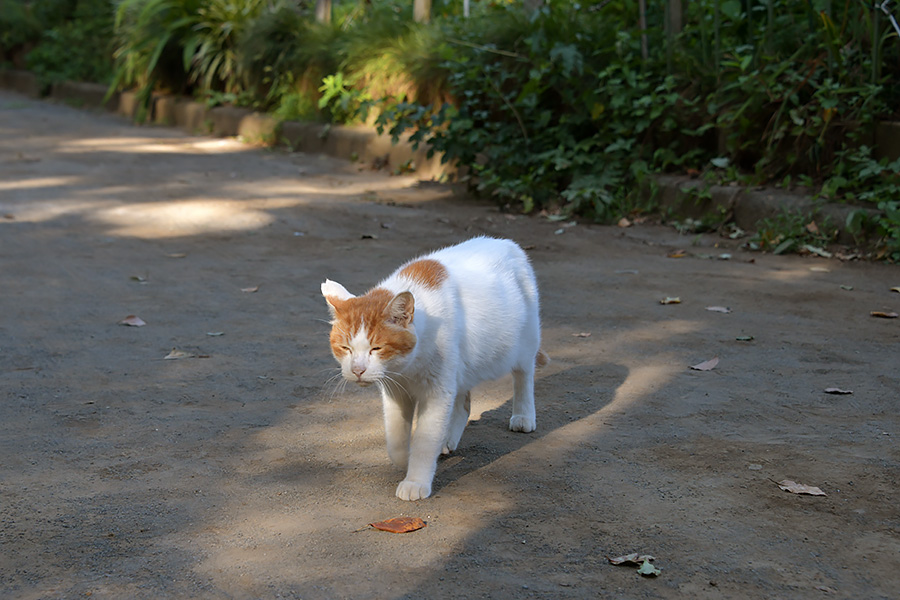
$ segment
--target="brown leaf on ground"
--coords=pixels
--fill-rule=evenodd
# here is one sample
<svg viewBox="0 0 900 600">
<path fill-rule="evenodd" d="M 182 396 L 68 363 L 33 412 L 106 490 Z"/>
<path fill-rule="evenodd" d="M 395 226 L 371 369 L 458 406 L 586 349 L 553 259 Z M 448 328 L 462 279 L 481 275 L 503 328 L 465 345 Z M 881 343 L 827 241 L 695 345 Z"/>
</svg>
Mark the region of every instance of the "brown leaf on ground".
<svg viewBox="0 0 900 600">
<path fill-rule="evenodd" d="M 817 487 L 802 484 L 789 480 L 784 480 L 776 484 L 784 491 L 796 494 L 800 494 L 820 496 L 826 496 L 827 494 Z"/>
<path fill-rule="evenodd" d="M 687 254 L 685 250 L 674 250 L 665 255 L 669 258 L 682 258 L 686 256 L 687 256 Z"/>
<path fill-rule="evenodd" d="M 146 325 L 146 322 L 139 317 L 135 315 L 129 315 L 118 322 L 119 325 L 135 327 L 141 327 Z"/>
<path fill-rule="evenodd" d="M 708 371 L 714 369 L 718 365 L 719 361 L 719 357 L 715 357 L 711 359 L 700 363 L 689 367 L 693 370 L 704 371 Z"/>
<path fill-rule="evenodd" d="M 881 318 L 887 318 L 889 319 L 898 318 L 899 314 L 895 312 L 875 311 L 871 311 L 871 316 Z"/>
<path fill-rule="evenodd" d="M 623 217 L 618 221 L 617 225 L 618 227 L 623 228 L 631 227 L 634 223 L 632 221 L 624 217 Z"/>
<path fill-rule="evenodd" d="M 193 358 L 195 355 L 191 353 L 183 351 L 178 350 L 174 347 L 169 354 L 164 357 L 164 360 L 172 360 L 188 358 Z"/>
<path fill-rule="evenodd" d="M 370 526 L 383 531 L 387 531 L 393 533 L 408 533 L 425 527 L 426 523 L 422 519 L 415 517 L 398 517 L 368 524 Z"/>
</svg>

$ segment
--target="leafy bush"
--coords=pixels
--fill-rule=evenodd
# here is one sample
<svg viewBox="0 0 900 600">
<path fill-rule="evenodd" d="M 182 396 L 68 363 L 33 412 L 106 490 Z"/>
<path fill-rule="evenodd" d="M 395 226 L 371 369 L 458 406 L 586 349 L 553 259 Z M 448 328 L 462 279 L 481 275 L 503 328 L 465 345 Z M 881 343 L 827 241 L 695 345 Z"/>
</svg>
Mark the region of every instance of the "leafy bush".
<svg viewBox="0 0 900 600">
<path fill-rule="evenodd" d="M 57 24 L 44 30 L 36 46 L 28 55 L 26 64 L 45 84 L 66 80 L 108 82 L 112 75 L 112 65 L 110 40 L 112 32 L 112 8 L 109 0 L 77 0 L 70 15 Z"/>
</svg>

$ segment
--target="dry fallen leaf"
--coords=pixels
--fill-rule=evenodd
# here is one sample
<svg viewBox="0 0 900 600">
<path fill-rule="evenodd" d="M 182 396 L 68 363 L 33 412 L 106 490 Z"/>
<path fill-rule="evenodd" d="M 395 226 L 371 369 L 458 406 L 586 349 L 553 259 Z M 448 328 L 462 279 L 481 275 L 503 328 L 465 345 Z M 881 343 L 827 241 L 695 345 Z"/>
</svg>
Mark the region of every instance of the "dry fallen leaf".
<svg viewBox="0 0 900 600">
<path fill-rule="evenodd" d="M 164 357 L 164 360 L 171 360 L 187 358 L 192 358 L 195 356 L 188 352 L 178 350 L 174 348 L 169 354 Z"/>
<path fill-rule="evenodd" d="M 675 304 L 680 304 L 681 302 L 680 297 L 666 297 L 660 300 L 660 304 L 666 305 Z"/>
<path fill-rule="evenodd" d="M 661 575 L 661 569 L 653 566 L 649 560 L 643 562 L 636 572 L 645 577 L 655 577 Z"/>
<path fill-rule="evenodd" d="M 707 311 L 716 312 L 727 314 L 732 312 L 730 308 L 721 306 L 707 306 L 706 309 Z"/>
<path fill-rule="evenodd" d="M 899 314 L 895 312 L 875 311 L 871 311 L 871 316 L 881 318 L 887 318 L 891 319 L 894 318 L 898 318 Z"/>
<path fill-rule="evenodd" d="M 425 527 L 426 523 L 422 519 L 415 517 L 398 517 L 368 524 L 376 529 L 395 533 L 408 533 Z"/>
<path fill-rule="evenodd" d="M 824 392 L 829 394 L 844 395 L 848 395 L 854 393 L 850 390 L 845 390 L 840 388 L 834 387 L 829 387 L 824 390 Z"/>
<path fill-rule="evenodd" d="M 259 285 L 251 287 L 241 288 L 241 291 L 245 293 L 254 293 L 258 291 L 259 289 Z"/>
<path fill-rule="evenodd" d="M 650 555 L 641 555 L 638 553 L 633 553 L 613 558 L 611 557 L 606 557 L 611 564 L 616 565 L 637 566 L 647 561 L 652 561 L 656 559 Z"/>
<path fill-rule="evenodd" d="M 776 484 L 784 491 L 796 494 L 800 494 L 820 496 L 826 496 L 827 494 L 817 487 L 805 485 L 789 480 L 784 480 Z"/>
<path fill-rule="evenodd" d="M 117 323 L 120 325 L 136 327 L 141 327 L 147 324 L 139 317 L 135 315 L 129 315 Z"/>
<path fill-rule="evenodd" d="M 711 359 L 700 363 L 695 365 L 690 366 L 690 369 L 702 371 L 708 371 L 714 369 L 718 365 L 719 361 L 719 357 L 715 357 Z"/>
<path fill-rule="evenodd" d="M 669 258 L 682 258 L 686 256 L 687 256 L 687 254 L 685 250 L 674 250 L 665 255 Z"/>
<path fill-rule="evenodd" d="M 572 333 L 573 337 L 583 338 L 586 338 L 591 336 L 591 332 L 582 332 L 573 334 Z"/>
<path fill-rule="evenodd" d="M 633 222 L 628 219 L 624 217 L 623 217 L 617 222 L 618 227 L 622 228 L 626 228 L 632 226 Z"/>
</svg>

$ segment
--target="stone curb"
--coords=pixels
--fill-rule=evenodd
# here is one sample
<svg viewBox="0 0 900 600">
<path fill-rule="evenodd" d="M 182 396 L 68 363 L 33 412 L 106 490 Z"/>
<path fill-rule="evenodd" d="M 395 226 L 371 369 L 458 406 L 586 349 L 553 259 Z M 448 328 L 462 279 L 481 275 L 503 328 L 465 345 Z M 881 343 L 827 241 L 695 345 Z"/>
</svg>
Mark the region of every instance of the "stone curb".
<svg viewBox="0 0 900 600">
<path fill-rule="evenodd" d="M 300 122 L 280 122 L 268 115 L 241 108 L 223 106 L 208 108 L 201 103 L 174 96 L 154 95 L 149 121 L 157 124 L 182 128 L 188 132 L 218 136 L 238 136 L 251 143 L 275 144 L 306 153 L 319 153 L 372 165 L 376 168 L 400 168 L 414 163 L 416 174 L 423 179 L 448 179 L 457 175 L 453 165 L 442 164 L 438 154 L 428 159 L 426 149 L 413 150 L 411 142 L 404 140 L 392 145 L 390 137 L 365 126 L 339 126 Z M 677 218 L 710 219 L 710 215 L 721 215 L 721 222 L 733 222 L 743 230 L 753 231 L 761 220 L 775 217 L 786 211 L 819 220 L 827 219 L 838 231 L 838 243 L 855 244 L 855 239 L 846 226 L 848 216 L 860 208 L 836 203 L 821 204 L 807 194 L 774 189 L 755 190 L 734 186 L 712 186 L 702 193 L 690 192 L 705 189 L 706 183 L 689 177 L 657 176 L 662 213 Z M 51 86 L 49 97 L 87 107 L 103 108 L 134 119 L 139 107 L 137 96 L 134 92 L 115 93 L 105 102 L 106 86 L 90 83 L 65 82 Z M 28 71 L 0 70 L 0 86 L 36 98 L 41 97 L 41 88 L 36 77 Z M 873 215 L 879 213 L 873 209 L 863 209 Z"/>
<path fill-rule="evenodd" d="M 208 108 L 202 103 L 175 96 L 153 95 L 148 121 L 156 124 L 177 127 L 192 133 L 224 137 L 237 136 L 250 143 L 284 146 L 296 151 L 325 154 L 382 169 L 405 171 L 410 170 L 423 179 L 449 180 L 457 174 L 452 164 L 442 164 L 440 154 L 428 157 L 426 148 L 413 149 L 413 144 L 404 138 L 394 145 L 389 135 L 379 134 L 373 128 L 362 126 L 344 126 L 290 121 L 280 122 L 269 115 L 242 108 L 222 106 Z M 104 100 L 108 87 L 98 84 L 66 81 L 51 86 L 45 96 L 80 107 L 101 108 L 135 119 L 139 112 L 138 96 L 133 92 L 114 93 L 108 100 Z M 18 70 L 0 70 L 0 86 L 33 98 L 43 98 L 44 92 L 36 76 L 29 72 Z"/>
<path fill-rule="evenodd" d="M 754 189 L 737 186 L 709 186 L 703 181 L 685 176 L 672 176 L 664 175 L 656 177 L 656 182 L 659 186 L 659 201 L 662 213 L 677 218 L 705 219 L 710 226 L 726 222 L 732 222 L 742 229 L 751 231 L 756 229 L 760 221 L 778 216 L 785 212 L 796 214 L 815 220 L 820 224 L 827 222 L 838 231 L 837 241 L 842 244 L 852 245 L 857 241 L 847 228 L 847 220 L 855 211 L 862 210 L 873 216 L 879 214 L 878 210 L 837 203 L 824 203 L 803 192 L 793 192 L 775 188 Z M 709 215 L 721 215 L 718 221 Z"/>
</svg>

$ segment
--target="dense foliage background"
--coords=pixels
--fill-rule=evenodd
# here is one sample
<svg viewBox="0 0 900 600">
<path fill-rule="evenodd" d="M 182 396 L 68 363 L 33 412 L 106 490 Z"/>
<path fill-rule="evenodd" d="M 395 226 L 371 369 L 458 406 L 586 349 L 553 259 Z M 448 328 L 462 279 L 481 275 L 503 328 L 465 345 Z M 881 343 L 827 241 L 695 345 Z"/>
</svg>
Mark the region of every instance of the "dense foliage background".
<svg viewBox="0 0 900 600">
<path fill-rule="evenodd" d="M 900 161 L 875 160 L 872 149 L 873 124 L 880 119 L 896 119 L 900 101 L 900 31 L 890 12 L 857 0 L 693 0 L 682 2 L 624 0 L 473 3 L 467 19 L 461 1 L 435 2 L 430 23 L 413 22 L 412 4 L 378 0 L 335 2 L 331 23 L 316 22 L 313 3 L 279 0 L 6 0 L 0 19 L 0 49 L 5 61 L 32 69 L 48 83 L 60 79 L 86 79 L 138 90 L 147 102 L 153 90 L 193 95 L 213 103 L 231 103 L 268 111 L 281 118 L 376 124 L 398 135 L 406 131 L 465 168 L 472 187 L 506 205 L 528 211 L 543 209 L 605 221 L 646 209 L 638 191 L 652 180 L 647 175 L 666 171 L 691 172 L 711 183 L 727 181 L 810 186 L 824 199 L 846 200 L 881 209 L 881 217 L 854 212 L 851 225 L 876 235 L 886 256 L 900 259 Z M 785 236 L 770 235 L 762 243 L 780 244 Z"/>
</svg>

